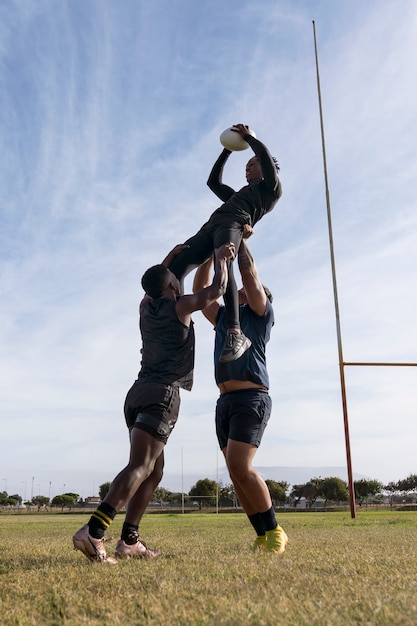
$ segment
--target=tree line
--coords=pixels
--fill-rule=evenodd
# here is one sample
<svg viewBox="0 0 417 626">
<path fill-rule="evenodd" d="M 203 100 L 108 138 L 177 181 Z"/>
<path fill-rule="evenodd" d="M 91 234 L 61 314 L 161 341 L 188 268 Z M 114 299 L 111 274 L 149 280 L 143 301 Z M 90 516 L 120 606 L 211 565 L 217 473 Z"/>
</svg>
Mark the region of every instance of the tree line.
<svg viewBox="0 0 417 626">
<path fill-rule="evenodd" d="M 325 507 L 330 503 L 344 503 L 349 501 L 348 485 L 345 481 L 337 477 L 314 477 L 305 483 L 291 486 L 286 482 L 269 479 L 265 481 L 269 489 L 274 506 L 284 505 L 297 506 L 303 498 L 308 509 L 320 500 Z M 158 487 L 154 492 L 152 501 L 154 505 L 161 505 L 179 506 L 185 502 L 197 503 L 200 508 L 207 506 L 214 506 L 217 502 L 220 506 L 231 507 L 238 507 L 239 503 L 232 483 L 228 484 L 222 484 L 208 478 L 204 478 L 197 481 L 186 494 L 178 492 L 172 492 L 162 487 Z M 374 502 L 382 502 L 388 498 L 391 504 L 397 501 L 413 502 L 417 500 L 417 474 L 410 474 L 407 478 L 386 484 L 374 479 L 361 479 L 354 482 L 355 501 L 360 506 L 370 500 Z M 84 501 L 78 494 L 69 492 L 55 496 L 51 499 L 45 496 L 34 496 L 30 501 L 22 502 L 22 497 L 17 494 L 8 495 L 4 490 L 0 495 L 0 507 L 17 507 L 21 506 L 43 508 L 53 507 L 70 508 L 83 505 L 88 503 L 88 498 Z M 111 483 L 106 482 L 99 486 L 99 496 L 102 501 L 109 490 Z"/>
</svg>

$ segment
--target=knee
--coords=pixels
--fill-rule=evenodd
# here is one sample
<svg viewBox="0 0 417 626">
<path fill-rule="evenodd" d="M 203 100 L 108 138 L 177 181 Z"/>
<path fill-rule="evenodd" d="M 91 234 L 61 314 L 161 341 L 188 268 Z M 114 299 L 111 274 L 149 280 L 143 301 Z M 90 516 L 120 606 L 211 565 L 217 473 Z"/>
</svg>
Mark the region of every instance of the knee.
<svg viewBox="0 0 417 626">
<path fill-rule="evenodd" d="M 227 464 L 230 476 L 232 481 L 241 482 L 247 478 L 249 474 L 249 469 L 246 464 L 244 464 L 238 459 L 234 459 L 230 460 L 229 459 Z"/>
<path fill-rule="evenodd" d="M 152 473 L 152 478 L 155 485 L 155 487 L 161 482 L 163 475 L 163 467 L 155 467 Z"/>
<path fill-rule="evenodd" d="M 164 464 L 164 459 L 162 458 L 158 458 L 154 466 L 152 473 L 152 478 L 156 489 L 156 487 L 161 481 L 163 476 Z"/>
</svg>

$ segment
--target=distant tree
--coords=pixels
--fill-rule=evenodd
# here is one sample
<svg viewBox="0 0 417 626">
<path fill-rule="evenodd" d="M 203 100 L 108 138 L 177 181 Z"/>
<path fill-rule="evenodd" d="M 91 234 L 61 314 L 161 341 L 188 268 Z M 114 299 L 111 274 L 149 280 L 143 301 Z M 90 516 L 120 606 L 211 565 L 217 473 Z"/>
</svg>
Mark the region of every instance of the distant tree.
<svg viewBox="0 0 417 626">
<path fill-rule="evenodd" d="M 105 482 L 99 486 L 99 496 L 101 500 L 105 500 L 104 499 L 110 490 L 111 482 Z"/>
<path fill-rule="evenodd" d="M 359 479 L 361 480 L 354 481 L 354 487 L 355 497 L 359 504 L 359 506 L 362 506 L 363 502 L 368 500 L 368 498 L 373 497 L 380 493 L 383 488 L 382 483 L 377 480 Z"/>
<path fill-rule="evenodd" d="M 155 502 L 157 502 L 162 505 L 164 502 L 168 502 L 171 492 L 166 489 L 162 487 L 157 487 L 154 492 L 152 499 Z"/>
<path fill-rule="evenodd" d="M 2 491 L 4 492 L 0 492 L 0 506 L 13 506 L 20 505 L 22 501 L 22 497 L 17 494 L 8 495 L 6 491 Z"/>
<path fill-rule="evenodd" d="M 220 482 L 219 498 L 220 504 L 225 505 L 230 505 L 236 508 L 238 504 L 238 501 L 233 483 L 224 484 Z"/>
<path fill-rule="evenodd" d="M 32 501 L 34 505 L 38 507 L 39 510 L 43 506 L 47 507 L 48 506 L 50 501 L 48 497 L 39 495 L 34 497 L 33 497 Z"/>
<path fill-rule="evenodd" d="M 345 502 L 349 500 L 349 495 L 348 488 L 346 482 L 341 479 L 337 477 L 329 477 L 322 480 L 319 490 L 319 495 L 323 497 L 325 501 L 324 504 L 326 506 L 328 501 L 341 502 Z"/>
<path fill-rule="evenodd" d="M 174 493 L 168 492 L 169 493 L 168 500 L 168 501 L 170 504 L 179 505 L 182 503 L 182 493 L 180 492 L 172 492 Z"/>
<path fill-rule="evenodd" d="M 169 490 L 168 502 L 171 504 L 175 504 L 180 505 L 182 502 L 182 493 L 179 491 L 174 492 L 176 493 L 171 493 Z"/>
<path fill-rule="evenodd" d="M 52 506 L 56 507 L 61 506 L 63 510 L 65 503 L 64 496 L 61 494 L 62 495 L 57 495 L 52 498 L 51 502 L 51 506 Z"/>
<path fill-rule="evenodd" d="M 294 485 L 292 490 L 290 494 L 290 498 L 294 501 L 294 506 L 298 506 L 297 505 L 299 501 L 303 496 L 305 498 L 307 507 L 311 508 L 319 495 L 320 495 L 320 487 L 323 479 L 319 478 L 313 478 L 307 483 L 298 485 Z"/>
<path fill-rule="evenodd" d="M 417 475 L 415 474 L 411 474 L 405 479 L 399 480 L 397 484 L 397 488 L 401 493 L 406 494 L 417 489 Z"/>
<path fill-rule="evenodd" d="M 191 496 L 199 503 L 200 510 L 204 504 L 214 504 L 216 500 L 218 485 L 215 481 L 206 478 L 198 480 L 196 484 L 190 489 L 189 494 Z"/>
<path fill-rule="evenodd" d="M 79 498 L 79 494 L 78 494 L 71 492 L 67 492 L 64 494 L 62 494 L 71 498 L 73 502 L 73 504 L 75 504 L 77 503 Z"/>
<path fill-rule="evenodd" d="M 77 502 L 78 498 L 78 494 L 62 494 L 54 497 L 51 503 L 54 506 L 61 506 L 62 510 L 66 507 L 71 509 L 73 505 Z"/>
<path fill-rule="evenodd" d="M 274 505 L 279 502 L 284 503 L 286 500 L 286 493 L 289 487 L 288 483 L 284 481 L 275 481 L 270 479 L 266 479 L 265 481 L 268 487 Z"/>
<path fill-rule="evenodd" d="M 389 495 L 390 508 L 391 506 L 392 508 L 394 496 L 399 493 L 398 484 L 398 483 L 391 481 L 386 485 L 383 488 Z"/>
<path fill-rule="evenodd" d="M 304 495 L 304 491 L 306 486 L 306 483 L 302 484 L 296 484 L 292 486 L 292 489 L 290 493 L 290 498 L 293 502 L 294 507 L 296 507 L 299 502 Z"/>
<path fill-rule="evenodd" d="M 409 490 L 416 490 L 417 488 L 417 474 L 410 474 L 406 480 L 411 484 L 411 489 Z"/>
</svg>

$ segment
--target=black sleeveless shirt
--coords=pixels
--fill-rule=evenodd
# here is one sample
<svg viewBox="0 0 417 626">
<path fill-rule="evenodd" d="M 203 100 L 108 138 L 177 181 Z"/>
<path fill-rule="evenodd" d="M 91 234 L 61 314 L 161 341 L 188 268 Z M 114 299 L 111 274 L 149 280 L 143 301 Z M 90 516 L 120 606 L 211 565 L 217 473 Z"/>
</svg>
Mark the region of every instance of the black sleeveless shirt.
<svg viewBox="0 0 417 626">
<path fill-rule="evenodd" d="M 164 299 L 154 299 L 146 297 L 141 303 L 140 314 L 140 328 L 142 339 L 142 360 L 138 379 L 165 384 L 175 384 L 186 390 L 191 390 L 193 382 L 193 376 L 195 349 L 194 325 L 192 319 L 188 328 L 178 318 L 175 310 L 176 300 Z"/>
</svg>

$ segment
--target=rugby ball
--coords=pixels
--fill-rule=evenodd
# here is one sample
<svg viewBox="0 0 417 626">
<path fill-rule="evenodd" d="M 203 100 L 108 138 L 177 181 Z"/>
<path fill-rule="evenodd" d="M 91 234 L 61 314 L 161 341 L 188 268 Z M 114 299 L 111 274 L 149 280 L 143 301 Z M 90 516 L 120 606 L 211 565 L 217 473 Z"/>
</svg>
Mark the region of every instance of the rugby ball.
<svg viewBox="0 0 417 626">
<path fill-rule="evenodd" d="M 234 127 L 229 127 L 221 133 L 220 138 L 220 142 L 223 146 L 225 148 L 232 151 L 240 151 L 249 148 L 249 144 L 242 138 L 238 132 L 231 129 Z M 255 137 L 257 136 L 254 131 L 248 127 L 247 133 Z"/>
</svg>

